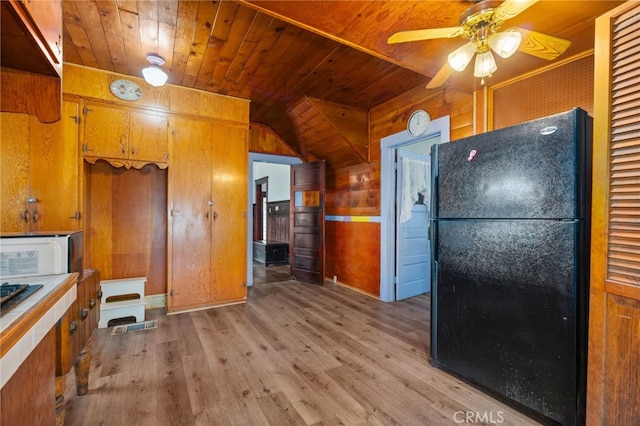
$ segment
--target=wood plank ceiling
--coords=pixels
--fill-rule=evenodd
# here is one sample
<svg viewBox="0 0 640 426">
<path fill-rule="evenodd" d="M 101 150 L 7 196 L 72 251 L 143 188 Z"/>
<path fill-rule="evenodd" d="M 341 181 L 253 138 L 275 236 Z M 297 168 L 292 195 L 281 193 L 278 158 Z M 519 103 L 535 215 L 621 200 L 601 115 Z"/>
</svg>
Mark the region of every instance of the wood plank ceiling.
<svg viewBox="0 0 640 426">
<path fill-rule="evenodd" d="M 252 100 L 249 108 L 251 121 L 269 126 L 304 158 L 327 158 L 330 167 L 339 168 L 366 161 L 361 149 L 368 141 L 353 143 L 353 136 L 330 137 L 332 146 L 329 151 L 319 138 L 328 138 L 325 131 L 315 134 L 293 113 L 307 105 L 317 105 L 314 99 L 366 111 L 411 89 L 426 85 L 444 63 L 448 53 L 465 42 L 460 39 L 445 39 L 389 45 L 385 41 L 392 33 L 405 30 L 457 26 L 460 15 L 474 3 L 466 0 L 434 1 L 167 1 L 160 0 L 128 1 L 120 0 L 86 1 L 63 1 L 64 23 L 64 61 L 72 63 L 138 77 L 149 53 L 160 54 L 167 63 L 162 67 L 169 73 L 169 83 Z M 621 2 L 615 1 L 540 1 L 508 23 L 572 40 L 572 45 L 561 59 L 593 49 L 593 19 Z M 517 59 L 498 60 L 498 70 L 491 79 L 491 85 L 546 65 L 547 61 L 517 52 Z M 467 70 L 450 78 L 448 83 L 470 91 L 479 88 L 479 82 Z M 319 110 L 309 120 L 327 125 L 329 118 Z"/>
</svg>

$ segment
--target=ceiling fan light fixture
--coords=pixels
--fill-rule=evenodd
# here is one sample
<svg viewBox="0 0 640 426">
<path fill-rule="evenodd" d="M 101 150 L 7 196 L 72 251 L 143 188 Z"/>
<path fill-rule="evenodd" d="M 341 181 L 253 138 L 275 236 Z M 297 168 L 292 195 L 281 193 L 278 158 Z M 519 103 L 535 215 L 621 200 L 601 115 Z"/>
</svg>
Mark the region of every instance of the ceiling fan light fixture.
<svg viewBox="0 0 640 426">
<path fill-rule="evenodd" d="M 519 48 L 522 38 L 521 32 L 516 31 L 509 31 L 505 32 L 495 33 L 489 40 L 489 45 L 494 52 L 503 58 L 507 58 L 513 55 Z"/>
<path fill-rule="evenodd" d="M 498 69 L 494 58 L 490 51 L 487 51 L 482 53 L 478 53 L 476 57 L 474 72 L 474 77 L 484 77 L 489 76 Z"/>
<path fill-rule="evenodd" d="M 142 69 L 142 73 L 144 78 L 147 83 L 151 85 L 156 87 L 163 86 L 168 79 L 168 75 L 160 68 L 165 63 L 164 59 L 159 56 L 153 55 L 148 55 L 147 58 L 151 65 L 147 67 Z"/>
<path fill-rule="evenodd" d="M 476 46 L 471 42 L 469 42 L 452 52 L 448 56 L 448 62 L 452 69 L 459 72 L 463 71 L 467 66 L 473 57 L 476 50 Z"/>
</svg>

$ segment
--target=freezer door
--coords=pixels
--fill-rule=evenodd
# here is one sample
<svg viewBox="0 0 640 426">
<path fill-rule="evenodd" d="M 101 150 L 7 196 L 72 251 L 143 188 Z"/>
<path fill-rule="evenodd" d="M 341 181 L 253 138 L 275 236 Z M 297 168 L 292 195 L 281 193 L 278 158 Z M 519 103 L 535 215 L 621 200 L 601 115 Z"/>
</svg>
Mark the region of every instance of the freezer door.
<svg viewBox="0 0 640 426">
<path fill-rule="evenodd" d="M 580 222 L 542 221 L 439 221 L 437 225 L 435 254 L 437 267 L 432 296 L 432 360 L 433 364 L 509 402 L 565 424 L 576 424 L 577 412 L 584 408 L 585 355 L 579 347 L 584 344 L 586 326 L 584 318 L 587 294 L 583 272 L 578 265 Z"/>
<path fill-rule="evenodd" d="M 584 177 L 587 172 L 587 143 L 589 131 L 585 123 L 589 118 L 584 111 L 577 109 L 569 112 L 435 146 L 433 154 L 433 165 L 435 196 L 434 215 L 438 218 L 584 218 L 588 207 Z"/>
</svg>

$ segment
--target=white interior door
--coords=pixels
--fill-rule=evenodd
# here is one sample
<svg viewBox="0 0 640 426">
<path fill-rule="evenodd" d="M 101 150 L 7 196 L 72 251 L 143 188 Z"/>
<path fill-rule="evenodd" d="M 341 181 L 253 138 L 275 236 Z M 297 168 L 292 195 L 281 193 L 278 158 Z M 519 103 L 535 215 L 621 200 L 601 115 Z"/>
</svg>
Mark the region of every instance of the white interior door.
<svg viewBox="0 0 640 426">
<path fill-rule="evenodd" d="M 404 182 L 403 156 L 420 160 L 430 164 L 430 156 L 401 150 L 397 150 L 396 224 L 396 274 L 395 278 L 396 300 L 400 300 L 422 294 L 430 291 L 431 273 L 430 261 L 431 257 L 428 231 L 429 223 L 429 216 L 428 193 L 423 202 L 423 196 L 412 206 L 410 219 L 402 223 L 400 219 L 401 213 L 400 204 L 402 200 L 402 190 Z"/>
</svg>

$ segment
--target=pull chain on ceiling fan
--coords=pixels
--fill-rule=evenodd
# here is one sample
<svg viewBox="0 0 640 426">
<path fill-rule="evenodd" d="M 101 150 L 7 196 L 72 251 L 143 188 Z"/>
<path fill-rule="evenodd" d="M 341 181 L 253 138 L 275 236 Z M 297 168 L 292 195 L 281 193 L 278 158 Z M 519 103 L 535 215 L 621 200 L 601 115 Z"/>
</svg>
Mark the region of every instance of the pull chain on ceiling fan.
<svg viewBox="0 0 640 426">
<path fill-rule="evenodd" d="M 458 27 L 436 28 L 398 32 L 388 39 L 388 44 L 442 38 L 450 38 L 460 36 L 470 41 L 448 55 L 448 63 L 443 66 L 426 87 L 435 88 L 443 84 L 453 71 L 464 71 L 475 54 L 474 76 L 482 79 L 480 83 L 484 84 L 484 77 L 489 77 L 498 69 L 492 51 L 503 58 L 508 58 L 518 51 L 552 61 L 569 47 L 570 41 L 538 32 L 515 27 L 499 32 L 505 21 L 517 15 L 537 2 L 539 0 L 507 0 L 503 2 L 486 0 L 478 3 L 468 9 L 462 16 Z"/>
</svg>

